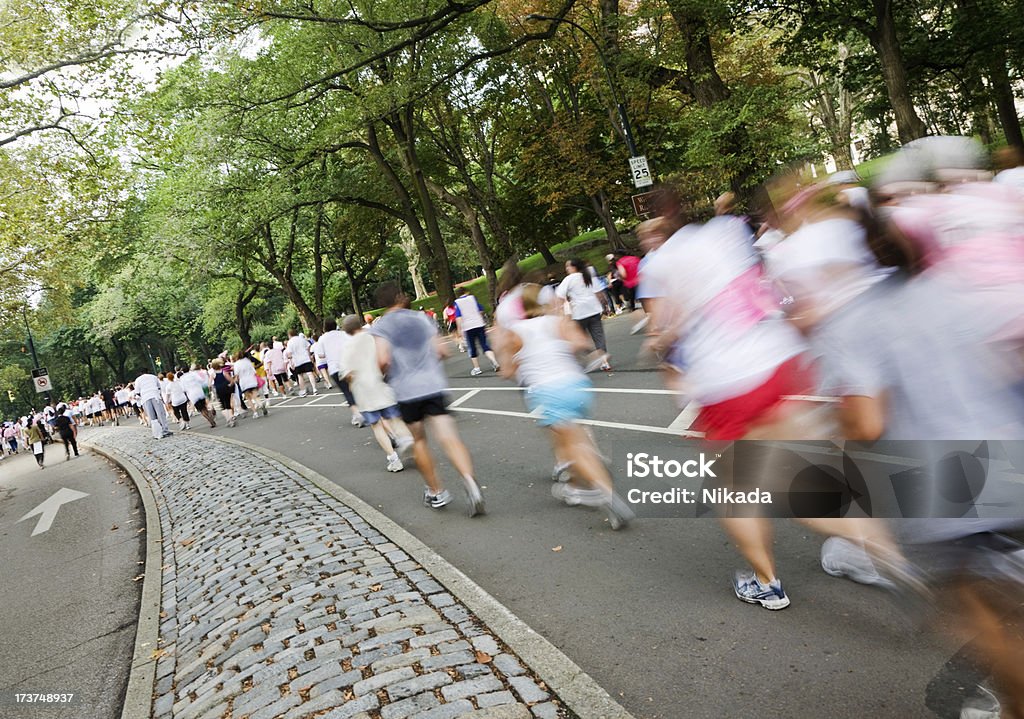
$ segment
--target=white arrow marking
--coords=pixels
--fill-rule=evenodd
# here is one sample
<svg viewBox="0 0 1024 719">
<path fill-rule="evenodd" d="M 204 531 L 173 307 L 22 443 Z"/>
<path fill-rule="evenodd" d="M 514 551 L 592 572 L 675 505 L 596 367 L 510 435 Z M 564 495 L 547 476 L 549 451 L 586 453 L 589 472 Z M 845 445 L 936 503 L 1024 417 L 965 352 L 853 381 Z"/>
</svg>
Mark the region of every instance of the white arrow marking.
<svg viewBox="0 0 1024 719">
<path fill-rule="evenodd" d="M 31 535 L 35 536 L 49 530 L 58 511 L 62 505 L 88 496 L 89 494 L 66 488 L 61 489 L 17 521 L 20 522 L 39 514 L 39 519 Z"/>
</svg>

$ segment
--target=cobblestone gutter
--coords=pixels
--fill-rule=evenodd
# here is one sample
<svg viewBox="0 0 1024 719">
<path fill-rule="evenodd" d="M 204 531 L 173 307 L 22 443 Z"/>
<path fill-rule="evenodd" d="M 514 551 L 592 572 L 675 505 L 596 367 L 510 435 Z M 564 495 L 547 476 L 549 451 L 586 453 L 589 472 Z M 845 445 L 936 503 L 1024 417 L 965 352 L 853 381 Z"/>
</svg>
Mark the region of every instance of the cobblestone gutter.
<svg viewBox="0 0 1024 719">
<path fill-rule="evenodd" d="M 457 719 L 547 719 L 575 717 L 530 670 L 428 572 L 357 513 L 289 467 L 243 447 L 207 437 L 180 434 L 155 442 L 146 432 L 126 429 L 94 433 L 89 444 L 140 470 L 154 494 L 163 536 L 160 626 L 151 716 L 155 719 Z"/>
</svg>

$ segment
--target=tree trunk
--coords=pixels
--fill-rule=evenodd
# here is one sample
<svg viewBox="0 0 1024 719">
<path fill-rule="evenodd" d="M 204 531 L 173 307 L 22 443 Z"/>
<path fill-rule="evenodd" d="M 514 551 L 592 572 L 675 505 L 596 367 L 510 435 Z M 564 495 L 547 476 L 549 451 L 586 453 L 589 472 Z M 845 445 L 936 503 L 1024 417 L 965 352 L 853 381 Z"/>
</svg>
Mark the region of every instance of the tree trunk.
<svg viewBox="0 0 1024 719">
<path fill-rule="evenodd" d="M 426 297 L 428 293 L 424 284 L 420 268 L 421 264 L 421 259 L 415 242 L 408 227 L 402 227 L 399 232 L 400 241 L 401 247 L 408 261 L 408 267 L 417 300 Z"/>
<path fill-rule="evenodd" d="M 323 212 L 323 205 L 318 205 L 314 229 L 313 243 L 314 279 L 314 311 L 318 317 L 324 318 L 324 292 L 323 259 L 321 251 Z M 322 327 L 318 329 L 322 332 Z"/>
<path fill-rule="evenodd" d="M 375 128 L 372 124 L 368 126 L 368 144 L 372 155 L 399 199 L 406 224 L 416 244 L 421 260 L 425 260 L 434 285 L 439 295 L 447 294 L 452 297 L 447 302 L 454 300 L 454 291 L 451 287 L 451 272 L 446 251 L 443 257 L 443 262 L 437 257 L 417 214 L 412 196 L 384 155 L 379 143 Z M 387 122 L 388 126 L 394 132 L 391 122 Z M 442 292 L 441 288 L 447 285 L 448 289 Z"/>
<path fill-rule="evenodd" d="M 610 246 L 613 250 L 624 249 L 624 245 L 618 232 L 611 214 L 609 204 L 610 204 L 608 196 L 603 189 L 597 193 L 589 197 L 593 208 L 595 212 L 601 220 L 605 230 L 607 239 Z"/>
<path fill-rule="evenodd" d="M 451 192 L 431 180 L 426 179 L 427 187 L 440 199 L 456 208 L 462 215 L 467 227 L 470 231 L 471 239 L 481 262 L 488 287 L 488 294 L 493 308 L 497 303 L 496 291 L 497 285 L 496 273 L 492 256 L 485 239 L 479 220 L 479 216 L 468 200 Z"/>
<path fill-rule="evenodd" d="M 706 19 L 694 13 L 693 3 L 682 0 L 668 0 L 667 4 L 673 19 L 684 39 L 688 91 L 701 106 L 706 108 L 730 98 L 730 91 L 718 73 L 712 50 L 710 29 Z"/>
<path fill-rule="evenodd" d="M 1013 88 L 1008 75 L 1005 51 L 1000 50 L 992 61 L 989 73 L 989 79 L 991 83 L 999 118 L 1007 143 L 1011 146 L 1024 150 L 1024 138 L 1019 117 L 1017 113 Z"/>
<path fill-rule="evenodd" d="M 558 261 L 551 251 L 546 242 L 541 240 L 538 248 L 540 253 L 545 261 L 546 265 L 549 266 L 558 264 Z"/>
<path fill-rule="evenodd" d="M 411 178 L 414 192 L 426 230 L 430 253 L 426 258 L 431 269 L 434 282 L 438 294 L 445 306 L 454 301 L 455 296 L 449 258 L 440 226 L 437 210 L 426 184 L 426 180 L 416 147 L 415 124 L 412 107 L 408 106 L 396 117 L 385 118 L 385 122 L 391 130 L 399 147 L 404 166 Z"/>
<path fill-rule="evenodd" d="M 267 271 L 277 282 L 289 300 L 299 313 L 302 323 L 308 332 L 322 325 L 322 320 L 307 303 L 292 278 L 291 273 L 287 268 L 283 269 L 279 264 L 270 223 L 264 223 L 261 232 L 267 253 L 260 255 L 258 259 Z"/>
<path fill-rule="evenodd" d="M 868 39 L 878 54 L 890 104 L 894 112 L 900 142 L 906 143 L 927 135 L 927 128 L 916 112 L 907 82 L 904 59 L 898 37 L 892 5 L 892 0 L 873 0 L 876 24 Z"/>
</svg>

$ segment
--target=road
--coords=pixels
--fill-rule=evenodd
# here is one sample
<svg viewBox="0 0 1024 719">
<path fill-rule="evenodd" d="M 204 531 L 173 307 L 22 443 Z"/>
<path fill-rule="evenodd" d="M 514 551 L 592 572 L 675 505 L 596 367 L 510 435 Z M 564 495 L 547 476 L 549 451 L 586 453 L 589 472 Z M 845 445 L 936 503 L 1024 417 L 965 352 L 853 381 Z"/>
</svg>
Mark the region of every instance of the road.
<svg viewBox="0 0 1024 719">
<path fill-rule="evenodd" d="M 0 655 L 0 715 L 5 719 L 116 719 L 120 714 L 134 645 L 141 584 L 132 580 L 142 572 L 145 521 L 138 496 L 132 485 L 103 460 L 89 454 L 65 463 L 62 448 L 49 446 L 47 467 L 40 471 L 31 455 L 14 456 L 0 461 Z M 14 693 L 74 693 L 73 703 L 65 706 L 16 703 Z M 18 521 L 59 491 L 62 498 L 79 497 L 61 505 L 48 528 L 38 515 Z"/>
<path fill-rule="evenodd" d="M 645 719 L 742 716 L 767 711 L 771 716 L 851 718 L 932 716 L 923 703 L 925 686 L 957 647 L 915 628 L 882 591 L 828 577 L 818 563 L 821 540 L 795 524 L 777 522 L 778 569 L 794 602 L 785 612 L 770 612 L 736 601 L 729 585 L 731 574 L 741 563 L 713 519 L 645 519 L 616 534 L 598 512 L 558 505 L 549 495 L 551 454 L 547 439 L 526 414 L 517 392 L 492 374 L 470 378 L 467 356 L 456 353 L 448 362 L 460 431 L 470 448 L 488 500 L 489 516 L 469 521 L 455 504 L 437 514 L 420 505 L 421 483 L 414 469 L 395 475 L 384 472 L 384 458 L 368 431 L 352 428 L 338 393 L 279 401 L 269 418 L 211 431 L 278 451 L 329 477 L 379 509 L 449 560 L 569 655 L 636 716 Z M 664 390 L 654 369 L 635 359 L 641 338 L 629 335 L 630 318 L 621 317 L 606 323 L 617 371 L 594 377 L 597 393 L 594 434 L 603 446 L 622 447 L 641 439 L 646 447 L 670 449 L 690 419 Z M 442 464 L 445 475 L 454 481 L 452 468 Z"/>
</svg>

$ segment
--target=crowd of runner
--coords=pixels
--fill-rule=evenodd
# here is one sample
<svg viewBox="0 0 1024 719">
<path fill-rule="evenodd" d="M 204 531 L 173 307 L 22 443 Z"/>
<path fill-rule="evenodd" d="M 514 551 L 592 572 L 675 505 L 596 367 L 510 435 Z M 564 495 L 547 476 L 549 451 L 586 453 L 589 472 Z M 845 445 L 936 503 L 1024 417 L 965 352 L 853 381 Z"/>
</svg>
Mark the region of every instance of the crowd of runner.
<svg viewBox="0 0 1024 719">
<path fill-rule="evenodd" d="M 684 403 L 701 407 L 693 425 L 712 446 L 741 439 L 950 440 L 1024 440 L 1024 159 L 1008 151 L 1000 159 L 1005 169 L 993 176 L 984 148 L 968 138 L 936 137 L 909 143 L 868 186 L 849 171 L 809 185 L 787 176 L 767 184 L 749 215 L 736 215 L 730 193 L 715 202 L 714 217 L 700 222 L 684 198 L 667 188 L 660 192 L 655 215 L 637 228 L 640 252 L 609 255 L 606 275 L 581 258 L 570 259 L 557 283 L 545 271 L 524 275 L 513 261 L 504 266 L 492 319 L 476 297 L 464 291 L 443 313 L 444 324 L 471 359 L 471 376 L 483 374 L 482 357 L 491 369 L 521 387 L 527 408 L 550 438 L 553 447 L 552 494 L 561 502 L 604 510 L 613 530 L 628 525 L 633 513 L 616 492 L 606 459 L 583 423 L 594 401 L 589 373 L 612 368 L 602 319 L 642 307 L 634 332 L 645 332 L 644 354 L 657 358 L 665 384 Z M 423 503 L 437 510 L 452 502 L 426 439 L 430 433 L 457 470 L 470 517 L 486 511 L 471 457 L 447 408 L 446 344 L 432 315 L 410 309 L 409 297 L 390 282 L 377 290 L 380 318 L 352 316 L 326 321 L 322 334 L 308 338 L 301 332 L 163 374 L 140 370 L 132 382 L 4 424 L 4 451 L 33 451 L 43 467 L 43 446 L 54 434 L 70 459 L 77 427 L 138 419 L 159 439 L 171 435 L 171 415 L 187 431 L 198 414 L 210 427 L 268 416 L 271 398 L 337 389 L 344 395 L 354 426 L 368 426 L 385 457 L 385 470 L 397 473 L 411 458 L 424 479 Z M 990 538 L 1022 521 L 953 519 L 889 522 L 873 518 L 805 521 L 827 537 L 821 564 L 833 574 L 919 596 L 947 593 L 963 621 L 978 631 L 976 654 L 1002 694 L 1005 716 L 1024 717 L 1021 644 L 986 634 L 1024 582 L 1018 544 L 995 545 Z M 720 520 L 749 567 L 735 574 L 732 588 L 737 598 L 772 610 L 791 604 L 775 566 L 771 521 L 750 515 Z M 989 699 L 978 686 L 963 687 L 964 703 Z M 809 395 L 835 398 L 828 406 L 800 399 Z M 771 477 L 745 477 L 735 482 L 771 482 Z M 936 583 L 955 575 L 956 585 Z"/>
</svg>

